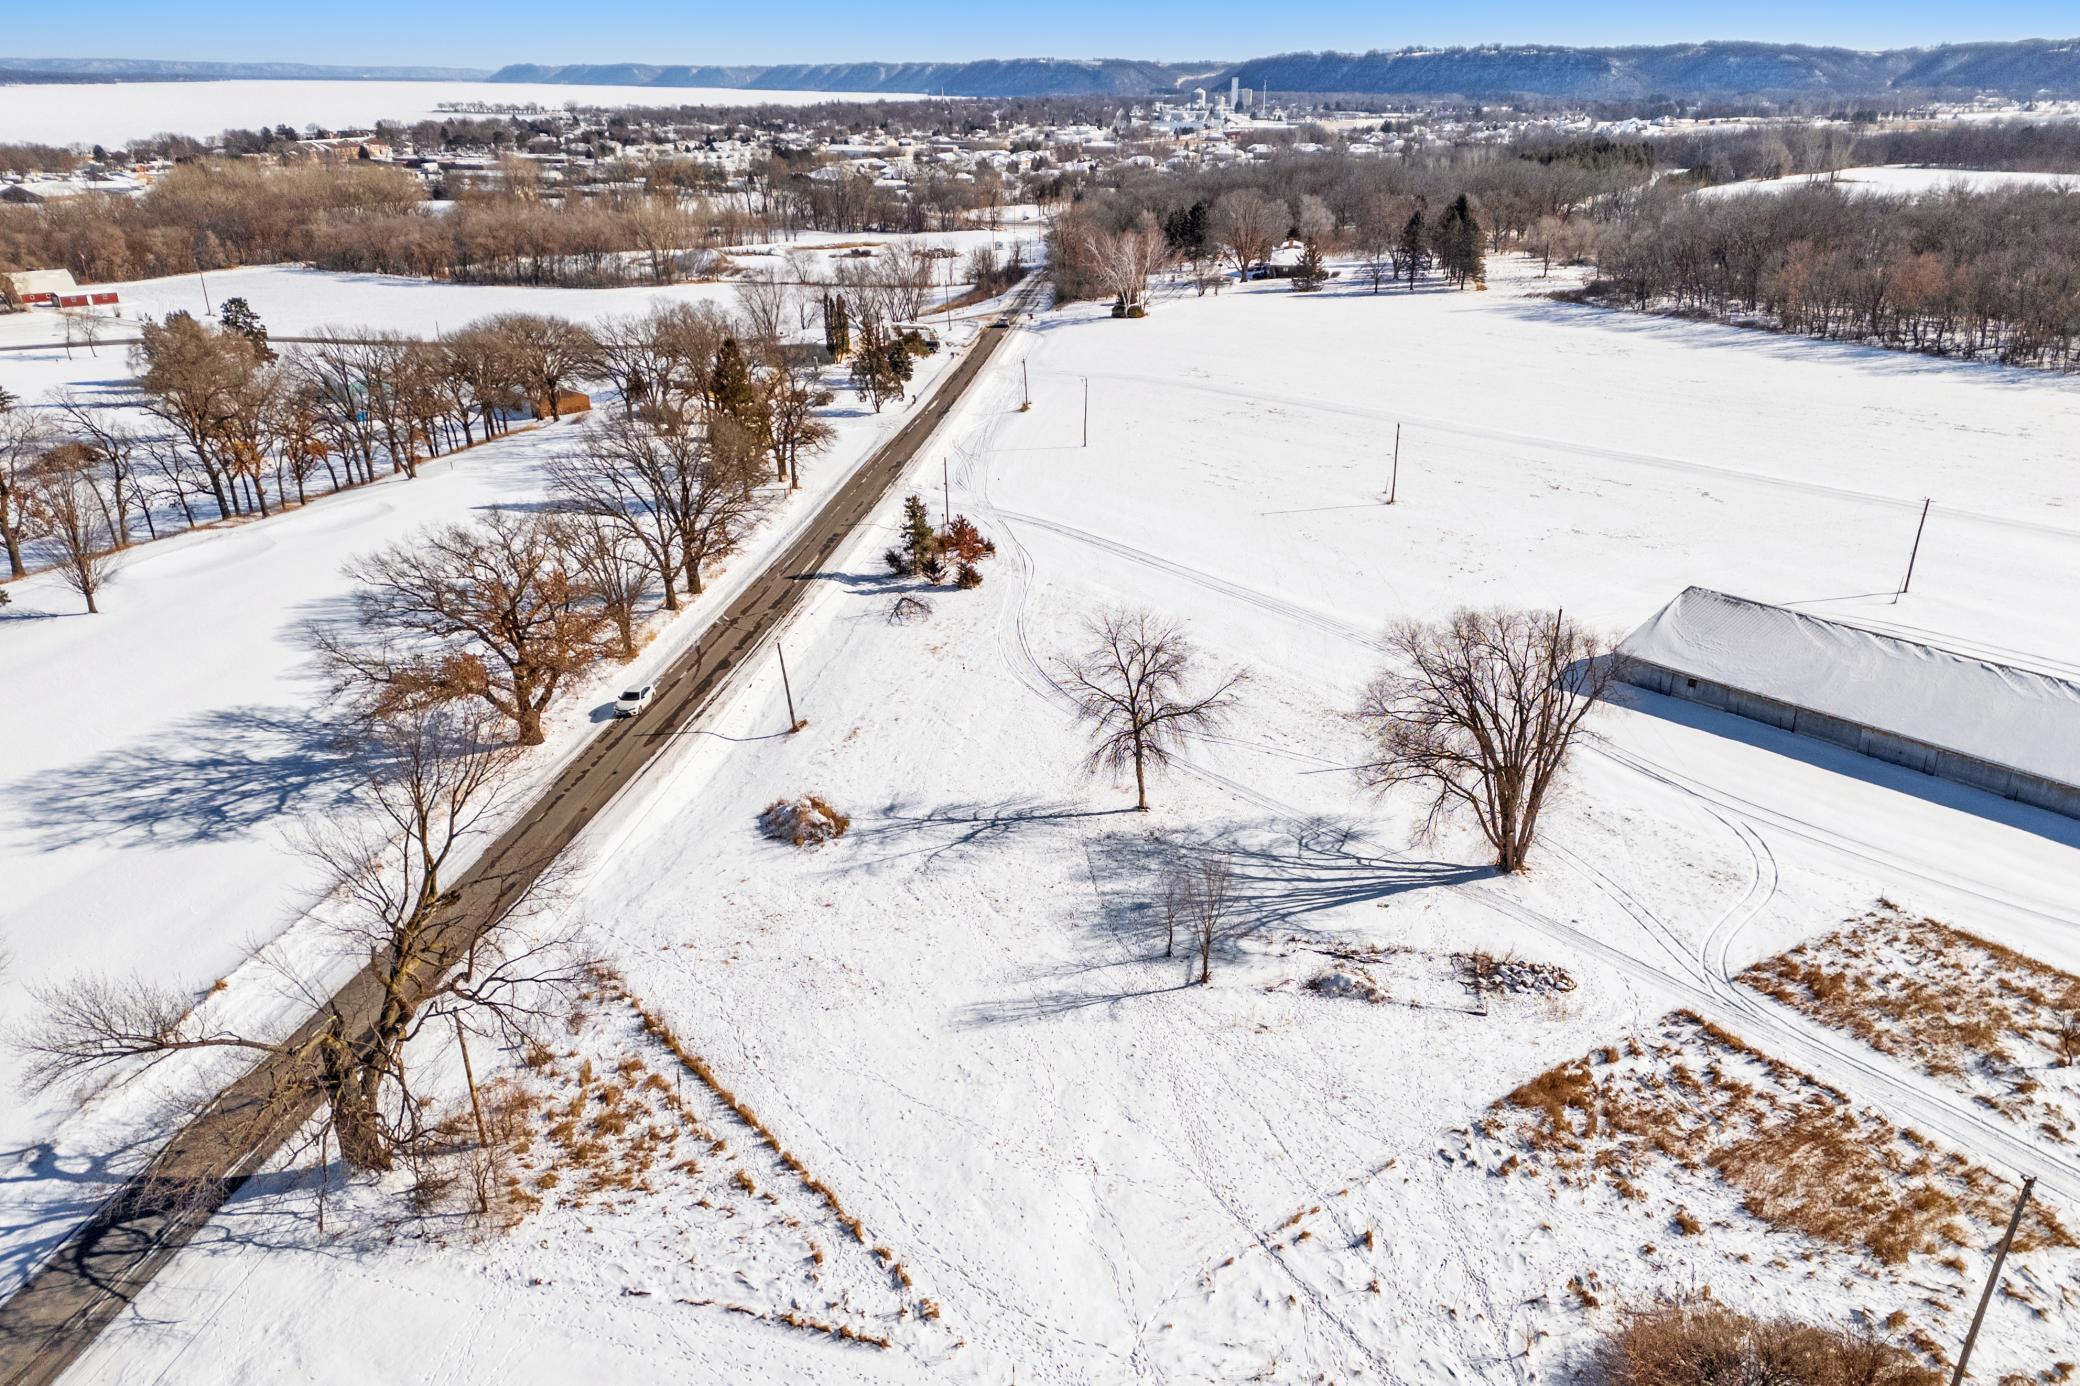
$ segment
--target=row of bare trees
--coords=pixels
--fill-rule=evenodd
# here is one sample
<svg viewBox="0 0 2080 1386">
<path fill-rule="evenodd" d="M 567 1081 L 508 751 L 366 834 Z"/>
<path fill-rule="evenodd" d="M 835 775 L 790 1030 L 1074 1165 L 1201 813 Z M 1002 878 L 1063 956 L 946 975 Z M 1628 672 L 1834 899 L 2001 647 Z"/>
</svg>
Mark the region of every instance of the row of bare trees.
<svg viewBox="0 0 2080 1386">
<path fill-rule="evenodd" d="M 142 535 L 155 538 L 174 513 L 187 526 L 273 511 L 392 475 L 416 476 L 424 461 L 509 431 L 516 417 L 558 418 L 578 384 L 603 378 L 617 387 L 627 422 L 588 435 L 587 450 L 618 449 L 623 459 L 672 453 L 678 513 L 752 505 L 762 473 L 798 488 L 803 467 L 834 435 L 824 411 L 833 398 L 814 353 L 784 343 L 799 296 L 789 284 L 769 300 L 761 283 L 745 285 L 741 317 L 711 305 L 667 305 L 591 328 L 542 314 L 500 314 L 431 342 L 380 330 L 333 330 L 278 352 L 241 301 L 230 301 L 221 327 L 179 313 L 142 325 L 134 366 L 143 421 L 121 402 L 66 393 L 46 407 L 13 409 L 0 432 L 0 534 L 13 576 L 25 574 L 31 546 L 50 546 L 89 602 L 115 555 Z M 673 562 L 656 566 L 669 603 L 680 575 L 697 591 L 701 564 L 716 553 L 715 522 L 688 520 L 674 541 Z M 599 509 L 596 493 L 572 503 Z"/>
<path fill-rule="evenodd" d="M 351 618 L 309 627 L 307 636 L 346 716 L 344 739 L 361 766 L 354 812 L 330 811 L 303 834 L 303 850 L 319 866 L 341 953 L 366 962 L 360 989 L 325 993 L 290 958 L 263 953 L 260 960 L 317 1019 L 287 1034 L 215 1018 L 207 1000 L 139 980 L 76 977 L 40 994 L 40 1018 L 20 1036 L 38 1084 L 73 1083 L 152 1055 L 226 1050 L 268 1067 L 273 1099 L 254 1127 L 280 1112 L 316 1111 L 304 1140 L 364 1171 L 433 1162 L 454 1145 L 453 1122 L 442 1122 L 413 1079 L 425 1036 L 487 1037 L 508 1047 L 541 1042 L 589 967 L 566 934 L 535 919 L 547 875 L 485 918 L 462 918 L 455 894 L 457 862 L 501 810 L 522 747 L 542 743 L 547 713 L 597 663 L 633 657 L 641 606 L 654 592 L 667 608 L 701 587 L 701 573 L 732 552 L 768 508 L 779 482 L 763 452 L 736 445 L 729 386 L 684 377 L 667 358 L 624 409 L 591 420 L 552 461 L 550 504 L 427 529 L 349 564 Z M 477 1155 L 490 1150 L 479 1116 Z"/>
<path fill-rule="evenodd" d="M 1117 205 L 1093 201 L 1076 204 L 1057 216 L 1052 228 L 1050 274 L 1061 298 L 1111 297 L 1116 317 L 1144 317 L 1150 282 L 1173 267 L 1201 294 L 1220 291 L 1231 271 L 1239 281 L 1257 276 L 1283 246 L 1298 241 L 1298 263 L 1284 273 L 1300 291 L 1319 289 L 1331 275 L 1325 260 L 1333 253 L 1351 253 L 1374 292 L 1403 282 L 1411 290 L 1433 267 L 1461 289 L 1482 280 L 1482 237 L 1495 231 L 1463 192 L 1433 210 L 1421 195 L 1375 189 L 1350 204 L 1346 216 L 1317 194 L 1304 191 L 1288 202 L 1244 186 L 1173 211 L 1161 221 L 1145 208 L 1123 225 L 1117 222 Z M 1568 222 L 1550 215 L 1518 234 L 1547 253 L 1569 258 L 1571 246 L 1557 229 Z"/>
</svg>

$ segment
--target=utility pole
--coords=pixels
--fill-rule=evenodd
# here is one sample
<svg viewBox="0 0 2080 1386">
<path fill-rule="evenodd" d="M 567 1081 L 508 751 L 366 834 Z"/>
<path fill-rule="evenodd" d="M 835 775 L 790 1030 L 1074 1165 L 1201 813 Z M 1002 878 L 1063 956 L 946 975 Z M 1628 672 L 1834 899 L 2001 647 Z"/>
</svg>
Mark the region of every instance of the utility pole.
<svg viewBox="0 0 2080 1386">
<path fill-rule="evenodd" d="M 783 690 L 786 698 L 790 722 L 789 733 L 798 731 L 803 724 L 796 715 L 791 693 L 791 686 L 788 677 L 783 648 L 776 642 L 776 654 L 778 655 L 780 672 L 783 682 Z"/>
<path fill-rule="evenodd" d="M 1083 399 L 1082 446 L 1087 448 L 1088 444 L 1089 394 L 1089 382 L 1086 375 L 1083 379 Z"/>
<path fill-rule="evenodd" d="M 942 529 L 950 528 L 950 477 L 948 460 L 942 456 Z"/>
<path fill-rule="evenodd" d="M 1961 1386 L 1982 1321 L 1999 1280 L 2005 1257 L 2016 1233 L 2035 1182 L 2035 1176 L 2031 1175 L 2024 1178 L 2008 1227 L 1997 1249 L 1990 1273 L 1976 1311 L 1969 1328 L 1951 1379 L 1951 1386 Z"/>
<path fill-rule="evenodd" d="M 1028 362 L 1022 358 L 1021 363 L 1023 398 L 1023 410 L 1030 410 L 1030 387 Z"/>
<path fill-rule="evenodd" d="M 205 318 L 214 317 L 214 312 L 207 288 L 206 277 L 202 272 L 198 271 L 198 279 L 205 302 Z"/>
<path fill-rule="evenodd" d="M 1897 604 L 1899 597 L 1907 593 L 1909 589 L 1927 516 L 1931 505 L 1931 498 L 1925 498 L 1916 531 L 1905 576 L 1893 599 L 1893 604 Z"/>
<path fill-rule="evenodd" d="M 1402 424 L 1396 423 L 1389 496 L 1386 503 L 1392 506 L 1396 501 L 1398 490 L 1398 463 Z"/>
<path fill-rule="evenodd" d="M 459 1015 L 451 1015 L 470 1096 L 476 1131 L 480 1145 L 488 1148 L 489 1138 L 471 1062 L 467 1048 L 464 1029 Z"/>
</svg>

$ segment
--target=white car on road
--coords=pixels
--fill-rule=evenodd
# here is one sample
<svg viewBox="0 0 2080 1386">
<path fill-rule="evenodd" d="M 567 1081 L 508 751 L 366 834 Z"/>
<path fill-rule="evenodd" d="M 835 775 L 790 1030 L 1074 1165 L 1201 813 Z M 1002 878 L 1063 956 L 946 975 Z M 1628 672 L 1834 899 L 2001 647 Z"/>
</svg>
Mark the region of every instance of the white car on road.
<svg viewBox="0 0 2080 1386">
<path fill-rule="evenodd" d="M 615 700 L 614 709 L 616 717 L 632 717 L 638 714 L 652 702 L 656 691 L 656 684 L 646 684 L 625 691 Z"/>
</svg>

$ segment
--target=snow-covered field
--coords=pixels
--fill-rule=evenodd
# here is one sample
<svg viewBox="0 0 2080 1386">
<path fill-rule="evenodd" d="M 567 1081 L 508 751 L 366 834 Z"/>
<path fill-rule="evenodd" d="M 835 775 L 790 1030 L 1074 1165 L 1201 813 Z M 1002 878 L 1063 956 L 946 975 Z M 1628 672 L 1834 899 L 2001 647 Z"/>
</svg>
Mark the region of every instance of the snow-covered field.
<svg viewBox="0 0 2080 1386">
<path fill-rule="evenodd" d="M 1540 604 L 1622 634 L 1691 582 L 2074 670 L 2079 654 L 2080 480 L 2071 463 L 2080 387 L 2059 378 L 1554 304 L 1520 265 L 1496 264 L 1490 293 L 1292 295 L 1276 285 L 1160 301 L 1145 322 L 1070 307 L 1013 340 L 946 425 L 953 502 L 998 542 L 980 590 L 932 592 L 929 620 L 891 624 L 880 560 L 897 507 L 848 546 L 787 637 L 804 730 L 788 738 L 778 679 L 755 676 L 594 826 L 574 904 L 631 993 L 708 1063 L 915 1278 L 894 1307 L 856 1264 L 784 1267 L 676 1186 L 612 1211 L 546 1207 L 509 1236 L 480 1241 L 397 1220 L 395 1193 L 363 1187 L 335 1206 L 333 1239 L 310 1232 L 307 1170 L 265 1181 L 177 1259 L 71 1377 L 76 1381 L 360 1380 L 397 1372 L 444 1383 L 591 1379 L 1068 1381 L 1564 1380 L 1617 1303 L 1704 1286 L 1736 1306 L 1839 1322 L 1897 1311 L 1943 1345 L 1961 1337 L 1987 1240 L 1897 1264 L 1760 1219 L 1710 1170 L 1668 1161 L 1638 1173 L 1640 1198 L 1497 1171 L 1512 1148 L 1489 1106 L 1541 1071 L 1630 1037 L 1677 1052 L 1662 1017 L 1683 1007 L 2004 1179 L 2026 1163 L 2069 1226 L 2080 1216 L 2080 1157 L 1920 1072 L 1734 985 L 1732 975 L 1887 898 L 2070 970 L 2080 966 L 2080 825 L 1696 708 L 1633 692 L 1602 713 L 1529 877 L 1498 881 L 1463 835 L 1412 848 L 1414 803 L 1361 793 L 1349 772 L 1366 747 L 1347 719 L 1387 621 L 1466 605 Z M 1185 622 L 1208 672 L 1242 663 L 1253 675 L 1225 735 L 1193 749 L 1140 817 L 1123 787 L 1079 773 L 1083 742 L 1053 668 L 1093 611 L 1124 602 Z M 1218 955 L 1211 987 L 1190 987 L 1158 938 L 1152 876 L 1180 843 L 1227 853 L 1257 927 Z M 2080 1338 L 2080 1271 L 2070 1248 L 2019 1253 L 1974 1367 L 1981 1379 L 2048 1369 Z M 1452 954 L 1476 948 L 1562 965 L 1576 989 L 1475 1005 L 1453 984 Z M 808 792 L 853 815 L 848 836 L 810 853 L 759 836 L 760 808 Z M 715 1282 L 754 1312 L 877 1322 L 887 1352 L 721 1308 Z M 1304 984 L 1376 948 L 1388 1002 L 1330 998 Z M 1936 498 L 1911 596 L 1891 603 L 1923 496 Z M 1397 423 L 1402 429 L 1398 504 L 1381 505 Z M 610 1005 L 573 1052 L 627 1024 Z M 918 467 L 919 490 L 938 482 L 938 447 Z M 1672 1206 L 1711 1229 L 1684 1237 Z M 1091 443 L 1077 445 L 1086 380 Z"/>
<path fill-rule="evenodd" d="M 656 302 L 708 302 L 733 308 L 737 293 L 730 281 L 578 289 L 437 282 L 401 276 L 335 273 L 296 266 L 263 266 L 88 287 L 116 292 L 122 302 L 96 319 L 100 333 L 112 342 L 134 337 L 136 319 L 183 311 L 209 320 L 230 297 L 245 297 L 275 335 L 296 336 L 340 326 L 433 335 L 505 311 L 537 313 L 591 323 L 644 312 Z M 901 239 L 955 254 L 938 262 L 930 303 L 937 304 L 969 287 L 958 280 L 963 257 L 979 247 L 1020 248 L 1028 264 L 1040 258 L 1042 235 L 1034 227 L 1009 224 L 995 231 L 985 228 L 927 233 Z M 810 233 L 791 241 L 728 248 L 725 253 L 748 273 L 791 274 L 790 254 L 798 254 L 816 276 L 829 278 L 842 251 L 823 249 L 827 245 L 855 246 L 868 237 Z M 0 369 L 24 397 L 46 378 L 58 385 L 77 370 L 61 351 L 45 355 L 0 354 Z M 0 316 L 0 346 L 63 342 L 63 318 L 47 310 Z M 121 347 L 102 347 L 104 357 L 120 375 Z M 90 355 L 85 344 L 75 347 L 75 356 Z M 811 313 L 809 335 L 821 329 Z"/>
<path fill-rule="evenodd" d="M 663 108 L 690 105 L 808 104 L 827 101 L 904 99 L 881 94 L 432 81 L 226 80 L 183 82 L 67 83 L 0 85 L 0 130 L 7 139 L 67 146 L 116 145 L 163 133 L 210 137 L 226 129 L 281 125 L 364 128 L 381 119 L 411 123 L 438 116 L 444 102 L 561 109 L 569 104 Z"/>
<path fill-rule="evenodd" d="M 1739 195 L 1754 192 L 1780 192 L 1806 186 L 1831 183 L 1846 193 L 1918 196 L 1955 189 L 1979 193 L 2025 187 L 2053 186 L 2069 190 L 2080 186 L 2080 180 L 2071 175 L 2024 171 L 1978 170 L 1908 165 L 1889 165 L 1847 168 L 1831 176 L 1800 176 L 1724 183 L 1698 190 L 1697 196 L 1709 197 Z"/>
</svg>

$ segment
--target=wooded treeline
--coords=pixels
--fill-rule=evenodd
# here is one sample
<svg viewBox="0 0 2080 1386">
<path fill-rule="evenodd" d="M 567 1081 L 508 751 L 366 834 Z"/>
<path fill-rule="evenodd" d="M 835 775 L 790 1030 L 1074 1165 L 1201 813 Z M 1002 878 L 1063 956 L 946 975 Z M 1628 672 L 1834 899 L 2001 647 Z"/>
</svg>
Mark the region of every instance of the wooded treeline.
<svg viewBox="0 0 2080 1386">
<path fill-rule="evenodd" d="M 737 312 L 712 304 L 658 304 L 644 314 L 583 325 L 547 315 L 501 313 L 429 342 L 375 329 L 340 329 L 279 350 L 243 299 L 228 299 L 217 324 L 182 313 L 140 324 L 134 397 L 62 395 L 30 406 L 0 390 L 0 543 L 12 577 L 26 575 L 31 547 L 80 580 L 90 611 L 113 554 L 174 528 L 259 515 L 394 474 L 415 476 L 424 461 L 509 431 L 514 421 L 591 408 L 578 385 L 607 381 L 618 397 L 618 420 L 585 431 L 625 467 L 668 460 L 681 481 L 698 475 L 706 512 L 727 518 L 763 484 L 799 487 L 802 465 L 832 439 L 824 360 L 850 360 L 853 383 L 876 410 L 905 394 L 915 360 L 937 349 L 924 334 L 896 324 L 920 308 L 933 261 L 891 252 L 886 273 L 859 272 L 816 293 L 768 274 L 739 281 Z M 729 528 L 705 525 L 649 555 L 669 607 L 675 581 L 700 591 L 701 564 L 729 549 Z M 603 493 L 568 486 L 570 509 L 604 520 Z M 821 316 L 829 356 L 791 340 Z M 680 512 L 693 493 L 674 482 Z M 552 471 L 563 482 L 581 474 L 567 466 Z M 653 513 L 668 502 L 653 495 L 642 504 Z M 620 538 L 643 548 L 633 530 Z"/>
<path fill-rule="evenodd" d="M 1918 198 L 1859 194 L 1818 183 L 1808 187 L 1714 198 L 1663 196 L 1641 199 L 1600 228 L 1590 297 L 1632 309 L 1670 308 L 1723 320 L 1760 321 L 1787 331 L 1941 355 L 2071 370 L 2080 360 L 2080 197 L 2054 188 L 1939 193 Z"/>
<path fill-rule="evenodd" d="M 91 193 L 34 205 L 0 205 L 0 270 L 63 267 L 83 283 L 105 283 L 273 263 L 308 263 L 324 269 L 447 278 L 457 281 L 586 287 L 637 283 L 670 284 L 712 272 L 717 247 L 775 239 L 808 230 L 909 233 L 952 228 L 969 209 L 1004 203 L 1004 186 L 993 176 L 967 181 L 929 172 L 904 191 L 851 172 L 829 179 L 777 158 L 746 171 L 728 196 L 706 196 L 691 189 L 715 186 L 710 166 L 668 159 L 647 169 L 640 180 L 589 191 L 547 186 L 539 163 L 509 157 L 480 180 L 456 183 L 449 207 L 431 205 L 419 177 L 405 168 L 363 161 L 290 165 L 217 161 L 178 165 L 139 196 Z"/>
</svg>

